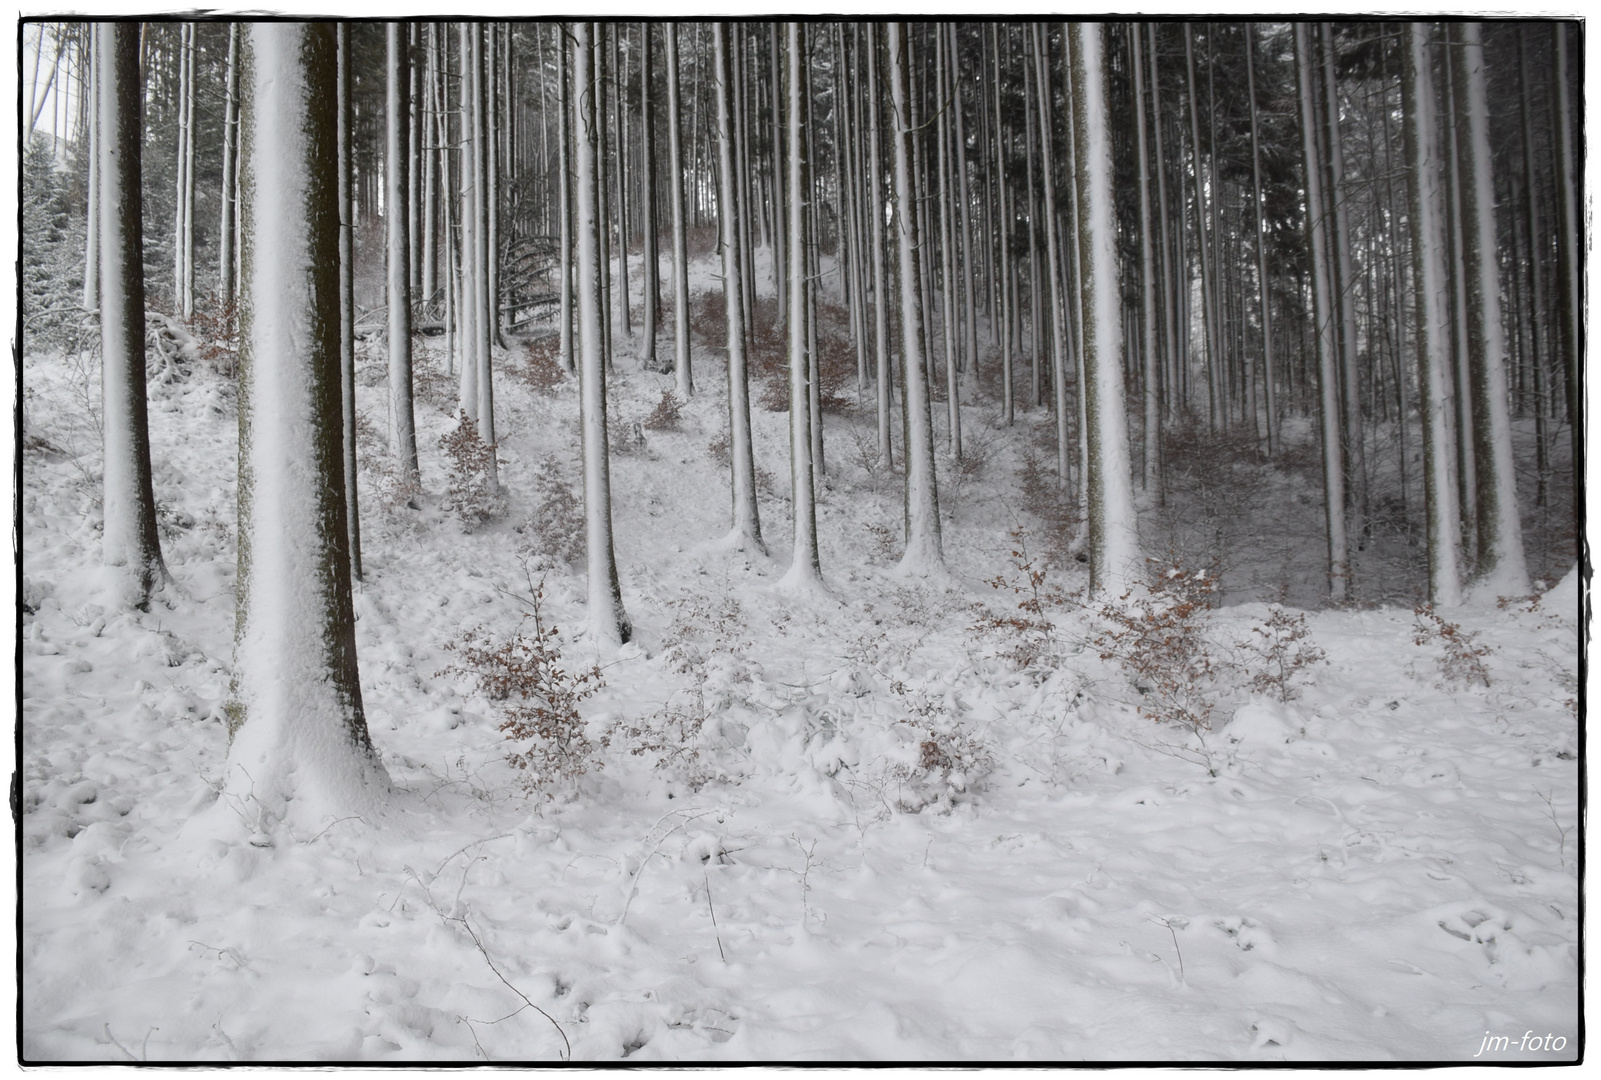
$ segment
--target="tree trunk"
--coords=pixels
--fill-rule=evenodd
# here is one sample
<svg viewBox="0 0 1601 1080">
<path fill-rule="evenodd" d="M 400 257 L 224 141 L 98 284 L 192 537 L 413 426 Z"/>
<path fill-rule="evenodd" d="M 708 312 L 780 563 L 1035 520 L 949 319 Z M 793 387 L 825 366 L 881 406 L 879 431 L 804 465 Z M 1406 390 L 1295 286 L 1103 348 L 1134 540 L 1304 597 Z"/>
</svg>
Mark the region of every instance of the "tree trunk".
<svg viewBox="0 0 1601 1080">
<path fill-rule="evenodd" d="M 741 264 L 743 228 L 736 191 L 738 184 L 732 100 L 734 91 L 727 23 L 718 22 L 712 26 L 718 115 L 719 215 L 723 264 L 728 356 L 729 446 L 732 476 L 733 525 L 729 540 L 737 547 L 750 547 L 764 554 L 757 503 L 746 354 L 745 281 Z"/>
<path fill-rule="evenodd" d="M 566 41 L 558 38 L 559 98 L 558 168 L 560 172 L 559 191 L 560 293 L 558 314 L 559 326 L 559 353 L 563 367 L 570 374 L 576 374 L 573 333 L 574 315 L 573 276 L 573 177 L 570 157 L 573 143 L 571 87 L 577 86 L 582 93 L 587 90 L 586 84 L 569 81 L 570 52 Z"/>
<path fill-rule="evenodd" d="M 349 23 L 341 22 L 336 25 L 336 46 L 338 69 L 336 79 L 337 192 L 339 223 L 340 378 L 343 446 L 342 459 L 346 498 L 346 522 L 352 580 L 362 580 L 356 439 L 354 347 L 354 214 L 351 179 L 352 168 Z M 239 24 L 232 24 L 230 57 L 234 56 Z"/>
<path fill-rule="evenodd" d="M 906 547 L 900 566 L 906 573 L 925 574 L 943 571 L 936 483 L 930 397 L 926 375 L 927 363 L 918 230 L 912 163 L 907 23 L 887 23 L 888 67 L 892 106 L 894 153 L 894 209 L 900 269 L 901 366 L 904 406 Z"/>
<path fill-rule="evenodd" d="M 339 254 L 337 64 L 334 23 L 257 22 L 246 27 L 241 169 L 246 192 L 239 377 L 239 560 L 234 668 L 228 712 L 231 739 L 227 790 L 267 812 L 255 826 L 260 833 L 279 815 L 303 829 L 323 827 L 332 816 L 372 812 L 382 806 L 390 784 L 367 735 L 358 676 L 346 520 L 339 367 Z"/>
<path fill-rule="evenodd" d="M 83 306 L 86 311 L 97 311 L 100 305 L 100 218 L 99 195 L 100 180 L 99 61 L 99 37 L 102 32 L 101 23 L 87 23 L 89 40 L 87 120 L 88 148 L 88 165 Z M 230 76 L 233 65 L 230 59 Z"/>
<path fill-rule="evenodd" d="M 136 23 L 103 23 L 98 29 L 99 151 L 100 275 L 104 469 L 102 558 L 106 566 L 125 568 L 119 586 L 124 601 L 142 611 L 166 577 L 157 531 L 148 430 L 146 391 L 141 161 L 143 137 L 141 111 L 143 89 L 139 77 L 139 31 Z"/>
<path fill-rule="evenodd" d="M 881 102 L 877 96 L 878 81 L 879 24 L 869 23 L 866 28 L 869 63 L 867 107 L 869 111 L 869 195 L 865 208 L 872 222 L 873 281 L 874 293 L 874 344 L 876 387 L 876 411 L 879 452 L 885 470 L 893 469 L 893 447 L 891 429 L 892 380 L 889 347 L 888 316 L 888 289 L 885 263 L 884 208 L 882 164 Z"/>
<path fill-rule="evenodd" d="M 224 110 L 222 189 L 220 201 L 219 248 L 219 295 L 225 305 L 233 301 L 236 288 L 234 275 L 236 252 L 233 244 L 237 206 L 238 57 L 239 23 L 230 23 Z"/>
<path fill-rule="evenodd" d="M 670 168 L 668 195 L 671 202 L 674 291 L 675 377 L 678 396 L 687 399 L 694 393 L 690 346 L 688 264 L 683 182 L 683 162 L 680 113 L 679 58 L 676 23 L 667 23 L 664 28 L 667 50 L 667 87 L 669 111 L 669 144 Z"/>
<path fill-rule="evenodd" d="M 1449 388 L 1450 367 L 1441 206 L 1441 183 L 1430 25 L 1424 23 L 1409 23 L 1404 38 L 1406 65 L 1403 81 L 1403 116 L 1408 168 L 1407 172 L 1416 310 L 1415 340 L 1417 345 L 1424 451 L 1425 524 L 1428 564 L 1428 597 L 1431 604 L 1450 607 L 1460 602 L 1457 542 L 1457 513 L 1448 420 L 1451 407 Z"/>
<path fill-rule="evenodd" d="M 403 487 L 418 483 L 419 470 L 413 404 L 413 383 L 411 341 L 411 299 L 409 283 L 409 251 L 408 190 L 410 153 L 407 143 L 410 130 L 408 89 L 405 82 L 406 70 L 405 26 L 397 22 L 386 23 L 386 119 L 387 123 L 385 216 L 387 247 L 387 334 L 390 430 L 390 445 Z"/>
<path fill-rule="evenodd" d="M 783 580 L 791 588 L 821 584 L 816 518 L 812 444 L 811 385 L 816 376 L 807 341 L 808 279 L 805 262 L 807 242 L 808 165 L 802 133 L 808 123 L 805 31 L 802 23 L 785 23 L 785 58 L 784 81 L 786 93 L 787 241 L 784 247 L 790 261 L 784 279 L 788 290 L 789 417 L 793 543 L 792 563 Z"/>
<path fill-rule="evenodd" d="M 655 175 L 653 65 L 651 38 L 652 23 L 640 23 L 641 45 L 641 128 L 640 149 L 642 245 L 643 277 L 643 345 L 639 356 L 646 370 L 657 370 L 656 340 L 660 311 L 659 259 L 655 196 Z"/>
<path fill-rule="evenodd" d="M 1314 316 L 1318 362 L 1324 476 L 1329 593 L 1335 602 L 1347 599 L 1350 576 L 1346 523 L 1344 474 L 1340 441 L 1339 404 L 1339 372 L 1335 355 L 1334 316 L 1329 271 L 1326 201 L 1323 190 L 1324 168 L 1319 145 L 1310 32 L 1306 23 L 1296 23 L 1295 31 L 1306 192 L 1306 224 L 1313 286 Z"/>
<path fill-rule="evenodd" d="M 591 23 L 573 23 L 574 86 L 576 161 L 576 235 L 578 251 L 578 331 L 581 371 L 582 454 L 584 467 L 589 619 L 590 632 L 596 640 L 618 645 L 631 640 L 632 628 L 622 603 L 612 537 L 605 363 L 601 322 L 604 316 L 600 293 L 599 236 L 606 227 L 597 210 L 597 123 L 595 95 L 591 92 L 597 55 Z"/>
<path fill-rule="evenodd" d="M 1246 23 L 1246 55 L 1252 154 L 1253 214 L 1262 336 L 1262 358 L 1261 377 L 1265 399 L 1267 451 L 1270 458 L 1276 453 L 1279 440 L 1277 402 L 1272 361 L 1272 327 L 1269 278 L 1267 265 L 1265 207 L 1262 193 L 1258 117 L 1254 72 L 1254 26 Z"/>
<path fill-rule="evenodd" d="M 1506 339 L 1502 315 L 1484 54 L 1479 23 L 1467 22 L 1455 27 L 1460 40 L 1450 52 L 1460 104 L 1457 119 L 1464 227 L 1462 275 L 1467 287 L 1470 320 L 1467 328 L 1473 424 L 1478 536 L 1478 583 L 1485 596 L 1526 594 L 1529 589 L 1518 509 L 1505 365 Z"/>
<path fill-rule="evenodd" d="M 1143 396 L 1143 458 L 1142 483 L 1147 498 L 1159 501 L 1161 489 L 1160 421 L 1157 328 L 1155 294 L 1160 285 L 1156 277 L 1151 220 L 1149 162 L 1144 94 L 1143 27 L 1135 23 L 1131 29 L 1132 53 L 1131 66 L 1134 78 L 1134 104 L 1136 115 L 1136 145 L 1140 207 L 1141 301 Z"/>
<path fill-rule="evenodd" d="M 1084 389 L 1089 434 L 1086 470 L 1090 580 L 1091 592 L 1117 596 L 1141 576 L 1136 514 L 1131 486 L 1123 384 L 1121 299 L 1116 246 L 1116 214 L 1112 170 L 1109 60 L 1104 44 L 1102 23 L 1071 24 L 1076 186 L 1079 193 L 1078 241 L 1084 273 L 1079 285 L 1084 297 L 1083 349 Z"/>
</svg>

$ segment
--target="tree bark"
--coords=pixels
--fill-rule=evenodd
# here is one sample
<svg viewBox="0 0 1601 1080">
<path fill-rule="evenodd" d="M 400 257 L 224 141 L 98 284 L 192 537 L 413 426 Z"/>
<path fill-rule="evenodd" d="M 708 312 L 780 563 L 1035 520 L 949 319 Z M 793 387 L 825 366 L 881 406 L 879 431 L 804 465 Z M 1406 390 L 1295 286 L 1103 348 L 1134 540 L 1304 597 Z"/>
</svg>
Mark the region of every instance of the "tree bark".
<svg viewBox="0 0 1601 1080">
<path fill-rule="evenodd" d="M 1141 571 L 1136 516 L 1130 477 L 1123 380 L 1121 296 L 1116 249 L 1116 217 L 1110 134 L 1109 66 L 1102 23 L 1073 23 L 1072 32 L 1073 122 L 1076 132 L 1075 172 L 1079 198 L 1078 242 L 1084 273 L 1079 285 L 1084 297 L 1083 349 L 1084 391 L 1089 432 L 1086 471 L 1090 581 L 1091 592 L 1117 596 L 1139 577 Z"/>
<path fill-rule="evenodd" d="M 691 362 L 687 240 L 684 208 L 683 161 L 680 112 L 679 57 L 676 23 L 666 23 L 664 29 L 667 51 L 667 88 L 669 111 L 669 170 L 668 196 L 671 203 L 674 292 L 675 378 L 677 394 L 686 399 L 694 394 L 694 386 Z"/>
<path fill-rule="evenodd" d="M 244 46 L 245 86 L 240 165 L 246 192 L 239 378 L 239 562 L 233 684 L 227 709 L 231 739 L 227 790 L 269 810 L 256 827 L 263 832 L 276 816 L 302 828 L 323 827 L 331 816 L 370 813 L 383 805 L 390 784 L 367 735 L 357 668 L 341 444 L 337 67 L 335 29 L 333 23 L 249 23 Z"/>
<path fill-rule="evenodd" d="M 619 645 L 630 640 L 633 629 L 623 606 L 613 546 L 609 473 L 606 385 L 598 241 L 606 225 L 598 213 L 596 144 L 598 134 L 595 97 L 591 92 L 597 55 L 591 23 L 573 23 L 573 58 L 576 158 L 576 228 L 578 252 L 578 333 L 581 358 L 581 408 L 587 556 L 589 629 L 595 640 Z"/>
<path fill-rule="evenodd" d="M 1441 187 L 1435 81 L 1430 53 L 1432 36 L 1428 23 L 1408 23 L 1403 39 L 1406 64 L 1403 80 L 1403 118 L 1407 157 L 1416 323 L 1415 334 L 1423 427 L 1425 519 L 1428 567 L 1427 597 L 1432 604 L 1449 607 L 1460 603 L 1457 539 L 1457 513 L 1448 420 L 1451 404 L 1449 389 L 1450 364 L 1441 213 Z"/>
<path fill-rule="evenodd" d="M 349 23 L 336 23 L 337 74 L 336 79 L 336 112 L 338 229 L 340 329 L 339 337 L 342 428 L 342 459 L 346 498 L 346 523 L 352 580 L 362 580 L 357 461 L 354 353 L 354 213 L 351 178 L 352 167 Z M 238 24 L 233 24 L 230 53 L 233 58 Z"/>
<path fill-rule="evenodd" d="M 727 328 L 729 425 L 729 450 L 731 459 L 733 522 L 730 540 L 737 547 L 750 547 L 764 554 L 756 495 L 754 457 L 751 430 L 746 352 L 745 279 L 741 263 L 743 226 L 740 219 L 733 108 L 734 87 L 727 24 L 719 22 L 712 26 L 718 120 L 719 209 Z"/>
<path fill-rule="evenodd" d="M 926 375 L 926 339 L 918 229 L 912 163 L 907 23 L 887 23 L 888 67 L 892 106 L 894 154 L 894 209 L 899 259 L 903 409 L 906 454 L 905 477 L 905 516 L 906 546 L 900 565 L 904 572 L 920 574 L 936 573 L 943 569 L 936 483 L 930 397 Z"/>
<path fill-rule="evenodd" d="M 102 557 L 105 565 L 124 569 L 119 586 L 123 601 L 143 611 L 167 576 L 160 548 L 153 491 L 146 394 L 145 329 L 141 171 L 143 85 L 139 78 L 139 32 L 136 23 L 103 23 L 98 31 L 100 276 L 104 468 Z"/>
<path fill-rule="evenodd" d="M 808 88 L 805 73 L 805 29 L 802 23 L 786 22 L 784 84 L 786 93 L 787 241 L 784 247 L 790 261 L 784 279 L 788 292 L 789 416 L 793 550 L 791 565 L 783 580 L 789 588 L 821 584 L 815 505 L 815 477 L 813 472 L 811 389 L 815 376 L 807 339 L 808 281 L 805 262 L 807 244 L 808 163 L 803 135 L 807 122 Z"/>
<path fill-rule="evenodd" d="M 386 105 L 387 137 L 385 159 L 386 190 L 385 213 L 387 248 L 387 335 L 390 431 L 390 443 L 402 485 L 410 487 L 418 483 L 419 470 L 413 403 L 409 261 L 410 242 L 408 213 L 409 197 L 409 94 L 405 81 L 407 68 L 404 25 L 398 22 L 386 23 Z"/>
</svg>

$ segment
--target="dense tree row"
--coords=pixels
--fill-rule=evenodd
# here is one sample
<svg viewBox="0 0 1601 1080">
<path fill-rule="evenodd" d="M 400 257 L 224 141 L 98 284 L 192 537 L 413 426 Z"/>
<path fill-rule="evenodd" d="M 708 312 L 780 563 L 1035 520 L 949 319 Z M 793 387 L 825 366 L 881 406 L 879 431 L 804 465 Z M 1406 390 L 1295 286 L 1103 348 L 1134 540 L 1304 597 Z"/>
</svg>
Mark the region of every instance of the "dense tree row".
<svg viewBox="0 0 1601 1080">
<path fill-rule="evenodd" d="M 1118 589 L 1140 575 L 1136 509 L 1165 499 L 1169 439 L 1198 431 L 1243 444 L 1265 461 L 1314 443 L 1321 460 L 1329 597 L 1359 595 L 1362 549 L 1384 519 L 1421 523 L 1431 601 L 1527 591 L 1519 499 L 1545 507 L 1559 475 L 1577 476 L 1581 325 L 1574 25 L 1557 23 L 442 23 L 255 24 L 178 22 L 30 25 L 78 98 L 56 131 L 72 133 L 66 182 L 27 159 L 26 210 L 60 221 L 85 214 L 82 305 L 101 312 L 107 395 L 107 562 L 135 565 L 140 600 L 160 584 L 142 414 L 144 303 L 183 317 L 237 301 L 242 333 L 241 521 L 257 522 L 260 480 L 244 483 L 259 424 L 282 418 L 255 400 L 313 402 L 320 424 L 311 446 L 330 492 L 315 521 L 338 521 L 340 575 L 318 563 L 336 615 L 361 567 L 354 506 L 352 346 L 356 334 L 387 327 L 391 447 L 409 483 L 417 479 L 412 334 L 442 333 L 464 416 L 495 444 L 494 359 L 510 335 L 555 326 L 563 362 L 581 381 L 591 632 L 621 642 L 631 633 L 611 548 L 605 378 L 619 356 L 674 374 L 680 396 L 707 392 L 706 364 L 726 365 L 732 543 L 764 551 L 750 433 L 751 341 L 769 325 L 787 340 L 794 582 L 821 581 L 813 495 L 824 474 L 823 335 L 842 333 L 875 418 L 878 452 L 904 474 L 906 570 L 941 573 L 937 446 L 960 459 L 964 398 L 1008 422 L 1036 408 L 1054 413 L 1056 478 L 1096 589 Z M 278 262 L 314 259 L 315 343 L 301 384 L 261 390 L 263 270 L 265 250 Z M 691 354 L 688 261 L 710 243 L 720 252 L 727 352 Z M 248 653 L 253 538 L 241 524 L 241 657 Z M 1516 468 L 1513 429 L 1533 426 L 1533 477 Z M 42 271 L 23 294 L 41 312 L 53 302 Z M 264 77 L 266 58 L 301 81 Z M 279 112 L 309 109 L 300 128 Z M 366 258 L 386 274 L 355 275 Z"/>
</svg>

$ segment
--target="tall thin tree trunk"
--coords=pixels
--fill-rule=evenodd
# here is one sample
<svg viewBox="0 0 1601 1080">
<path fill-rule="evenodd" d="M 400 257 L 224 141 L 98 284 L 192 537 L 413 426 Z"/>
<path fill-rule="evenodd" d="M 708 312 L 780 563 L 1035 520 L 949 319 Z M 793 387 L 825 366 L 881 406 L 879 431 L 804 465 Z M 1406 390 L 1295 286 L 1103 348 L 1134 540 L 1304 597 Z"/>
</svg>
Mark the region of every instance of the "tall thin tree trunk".
<svg viewBox="0 0 1601 1080">
<path fill-rule="evenodd" d="M 102 382 L 102 427 L 104 455 L 102 560 L 107 566 L 124 568 L 120 587 L 126 603 L 143 611 L 166 576 L 157 530 L 148 426 L 145 356 L 145 301 L 141 181 L 143 85 L 139 76 L 139 31 L 136 23 L 105 23 L 98 28 L 99 154 L 99 197 Z"/>
<path fill-rule="evenodd" d="M 735 545 L 766 553 L 761 536 L 757 501 L 746 360 L 745 281 L 741 264 L 743 227 L 740 221 L 740 204 L 736 196 L 738 181 L 732 98 L 734 91 L 727 23 L 717 22 L 712 26 L 718 120 L 719 210 L 727 324 L 729 439 L 732 479 L 733 526 L 730 538 Z"/>
<path fill-rule="evenodd" d="M 640 356 L 643 364 L 649 371 L 657 368 L 656 341 L 660 311 L 659 261 L 655 195 L 655 174 L 653 64 L 650 23 L 644 21 L 640 24 L 641 46 L 641 118 L 640 161 L 643 276 L 643 345 Z"/>
<path fill-rule="evenodd" d="M 558 146 L 559 190 L 559 276 L 559 353 L 563 367 L 570 374 L 576 374 L 573 332 L 574 315 L 573 276 L 573 176 L 570 158 L 573 141 L 572 122 L 572 87 L 577 86 L 581 92 L 588 92 L 585 83 L 569 82 L 569 50 L 567 42 L 558 37 L 558 72 L 560 89 Z"/>
<path fill-rule="evenodd" d="M 1321 158 L 1313 76 L 1314 68 L 1309 27 L 1301 22 L 1294 27 L 1303 142 L 1307 230 L 1313 284 L 1314 318 L 1318 363 L 1324 475 L 1329 593 L 1336 603 L 1347 599 L 1350 575 L 1346 522 L 1345 475 L 1342 460 L 1339 417 L 1339 373 L 1335 355 L 1334 314 L 1329 276 L 1327 203 L 1323 191 L 1325 167 Z"/>
<path fill-rule="evenodd" d="M 405 27 L 399 22 L 386 23 L 386 114 L 387 136 L 385 158 L 386 187 L 385 208 L 388 280 L 387 303 L 390 446 L 404 487 L 417 484 L 419 473 L 414 414 L 411 342 L 411 301 L 409 285 L 408 186 L 410 154 L 407 142 L 411 127 L 409 120 Z"/>
<path fill-rule="evenodd" d="M 346 527 L 352 580 L 359 581 L 363 578 L 361 554 L 356 446 L 357 418 L 355 402 L 354 325 L 354 214 L 351 179 L 352 162 L 349 23 L 341 22 L 336 25 L 336 48 L 338 67 L 336 82 L 336 106 L 339 233 L 340 379 L 342 411 L 342 460 L 346 499 Z M 234 58 L 239 24 L 234 23 L 231 30 L 230 58 Z"/>
<path fill-rule="evenodd" d="M 815 477 L 813 471 L 811 385 L 815 380 L 814 356 L 809 355 L 807 337 L 808 276 L 806 270 L 807 233 L 808 169 L 803 132 L 808 122 L 805 31 L 803 23 L 786 22 L 784 82 L 786 92 L 787 240 L 785 247 L 790 263 L 784 279 L 788 288 L 789 419 L 793 540 L 792 564 L 783 581 L 790 587 L 821 584 L 815 505 Z"/>
<path fill-rule="evenodd" d="M 1151 220 L 1149 162 L 1144 94 L 1143 27 L 1134 23 L 1131 28 L 1132 56 L 1130 64 L 1134 78 L 1134 104 L 1136 115 L 1136 150 L 1138 161 L 1140 212 L 1139 220 L 1141 264 L 1140 286 L 1141 304 L 1143 395 L 1143 488 L 1148 498 L 1159 499 L 1161 491 L 1161 455 L 1157 328 L 1155 295 L 1159 285 L 1156 276 Z"/>
<path fill-rule="evenodd" d="M 887 24 L 888 66 L 893 119 L 895 219 L 899 259 L 904 434 L 906 451 L 905 484 L 906 547 L 900 566 L 907 572 L 927 574 L 943 568 L 936 484 L 930 398 L 927 380 L 925 316 L 923 311 L 918 226 L 912 171 L 909 74 L 908 69 L 908 24 L 891 22 Z"/>
<path fill-rule="evenodd" d="M 1457 550 L 1457 515 L 1448 419 L 1451 403 L 1449 388 L 1450 369 L 1441 203 L 1442 199 L 1436 109 L 1436 86 L 1430 53 L 1432 33 L 1428 23 L 1409 23 L 1403 38 L 1407 66 L 1403 78 L 1403 117 L 1408 163 L 1409 218 L 1411 223 L 1416 311 L 1415 339 L 1417 348 L 1424 449 L 1425 528 L 1428 562 L 1428 596 L 1431 604 L 1454 607 L 1461 600 Z"/>
<path fill-rule="evenodd" d="M 1116 214 L 1112 178 L 1110 78 L 1103 23 L 1073 23 L 1072 34 L 1073 123 L 1076 131 L 1074 158 L 1080 217 L 1077 239 L 1084 273 L 1078 285 L 1084 294 L 1083 362 L 1089 433 L 1086 473 L 1090 592 L 1116 596 L 1140 576 L 1137 518 L 1132 492 L 1123 382 L 1121 297 L 1116 248 Z"/>
<path fill-rule="evenodd" d="M 874 302 L 874 339 L 876 386 L 876 410 L 879 452 L 884 469 L 893 468 L 893 449 L 891 431 L 892 368 L 890 361 L 888 325 L 888 288 L 885 264 L 884 205 L 881 165 L 882 138 L 880 118 L 882 103 L 873 91 L 878 87 L 879 24 L 869 23 L 867 27 L 867 42 L 869 65 L 867 106 L 870 114 L 869 135 L 869 178 L 870 196 L 865 207 L 872 221 L 872 235 Z"/>
<path fill-rule="evenodd" d="M 99 189 L 100 185 L 99 118 L 99 36 L 102 31 L 101 23 L 86 23 L 88 38 L 88 99 L 86 103 L 88 147 L 88 166 L 83 306 L 86 311 L 98 310 L 100 303 L 100 224 Z M 233 65 L 230 51 L 230 78 Z M 227 218 L 224 210 L 225 232 Z M 226 241 L 223 250 L 227 251 Z"/>
<path fill-rule="evenodd" d="M 1467 285 L 1469 318 L 1468 335 L 1476 469 L 1478 577 L 1482 590 L 1491 595 L 1521 595 L 1529 591 L 1518 510 L 1505 366 L 1506 340 L 1502 317 L 1484 53 L 1479 23 L 1468 22 L 1457 25 L 1458 43 L 1450 52 L 1461 107 L 1457 115 L 1464 220 L 1463 277 Z"/>
<path fill-rule="evenodd" d="M 683 181 L 683 162 L 680 113 L 679 56 L 677 36 L 678 23 L 666 23 L 664 27 L 667 50 L 667 88 L 669 111 L 669 179 L 668 188 L 672 217 L 672 248 L 674 291 L 675 376 L 677 394 L 686 399 L 694 394 L 690 346 L 688 264 Z"/>
<path fill-rule="evenodd" d="M 1262 337 L 1262 357 L 1261 380 L 1265 395 L 1267 453 L 1271 458 L 1277 451 L 1279 438 L 1277 398 L 1272 360 L 1273 349 L 1270 289 L 1266 251 L 1266 234 L 1265 207 L 1262 191 L 1258 117 L 1259 111 L 1256 95 L 1254 72 L 1254 24 L 1245 24 L 1245 42 L 1252 154 L 1253 215 Z"/>
<path fill-rule="evenodd" d="M 1048 38 L 1045 25 L 1038 23 L 1032 25 L 1038 97 L 1038 109 L 1044 201 L 1044 228 L 1047 243 L 1046 270 L 1041 284 L 1049 293 L 1052 314 L 1051 365 L 1057 431 L 1059 483 L 1066 489 L 1070 481 L 1069 432 L 1066 387 L 1066 337 L 1068 326 L 1064 287 L 1060 277 L 1062 264 L 1059 248 L 1055 194 L 1056 186 L 1051 118 L 1053 112 L 1049 66 Z"/>
<path fill-rule="evenodd" d="M 592 24 L 581 22 L 572 25 L 574 55 L 573 76 L 576 92 L 571 95 L 577 114 L 574 130 L 576 145 L 576 228 L 578 252 L 578 333 L 581 358 L 581 406 L 588 587 L 589 629 L 595 640 L 619 645 L 631 639 L 632 627 L 623 606 L 613 546 L 609 473 L 606 385 L 598 239 L 607 225 L 597 212 L 597 123 L 595 95 L 591 92 L 598 50 L 594 44 Z"/>
</svg>

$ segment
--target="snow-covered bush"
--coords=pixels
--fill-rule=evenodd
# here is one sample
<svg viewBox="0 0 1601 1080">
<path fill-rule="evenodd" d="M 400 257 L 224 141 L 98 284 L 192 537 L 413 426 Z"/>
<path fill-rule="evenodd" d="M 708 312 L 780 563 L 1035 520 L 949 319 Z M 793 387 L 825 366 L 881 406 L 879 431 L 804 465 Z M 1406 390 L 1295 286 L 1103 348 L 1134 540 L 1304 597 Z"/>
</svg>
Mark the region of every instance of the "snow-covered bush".
<svg viewBox="0 0 1601 1080">
<path fill-rule="evenodd" d="M 1246 669 L 1250 673 L 1249 688 L 1255 692 L 1276 694 L 1280 701 L 1287 702 L 1299 696 L 1299 689 L 1292 684 L 1299 678 L 1309 678 L 1309 670 L 1313 665 L 1327 662 L 1325 652 L 1310 642 L 1305 613 L 1292 614 L 1279 604 L 1270 606 L 1269 619 L 1251 628 L 1251 637 L 1239 643 Z"/>
<path fill-rule="evenodd" d="M 572 487 L 562 480 L 556 454 L 549 454 L 533 477 L 534 492 L 540 501 L 524 530 L 531 533 L 535 549 L 552 559 L 571 565 L 580 563 L 585 551 L 586 538 L 582 504 Z"/>
<path fill-rule="evenodd" d="M 535 392 L 545 396 L 553 396 L 566 381 L 567 377 L 558 356 L 559 338 L 552 336 L 540 341 L 527 343 L 524 347 L 525 362 L 519 370 L 524 380 Z"/>
<path fill-rule="evenodd" d="M 682 416 L 681 404 L 671 390 L 664 389 L 660 400 L 654 409 L 643 421 L 643 428 L 651 430 L 678 431 Z"/>
<path fill-rule="evenodd" d="M 462 674 L 473 680 L 479 693 L 495 706 L 501 720 L 497 729 L 518 747 L 507 751 L 507 762 L 523 772 L 523 784 L 531 793 L 571 781 L 600 766 L 597 744 L 589 739 L 578 705 L 604 687 L 604 678 L 598 665 L 572 672 L 563 665 L 558 627 L 545 623 L 543 582 L 529 582 L 530 594 L 516 598 L 526 607 L 521 623 L 509 636 L 496 636 L 482 627 L 471 628 L 443 647 L 461 658 L 439 674 Z"/>
<path fill-rule="evenodd" d="M 1019 672 L 1035 670 L 1047 665 L 1058 649 L 1053 624 L 1045 609 L 1065 604 L 1068 597 L 1046 583 L 1047 576 L 1042 557 L 1028 548 L 1028 530 L 1017 526 L 1010 531 L 1012 568 L 985 582 L 993 588 L 1016 597 L 1015 608 L 1000 614 L 983 607 L 978 608 L 979 617 L 969 628 L 969 632 L 992 643 L 997 655 Z"/>
<path fill-rule="evenodd" d="M 1156 565 L 1147 583 L 1135 586 L 1116 600 L 1101 603 L 1097 613 L 1101 627 L 1092 640 L 1102 659 L 1116 661 L 1124 668 L 1135 690 L 1141 695 L 1140 713 L 1161 722 L 1176 723 L 1197 732 L 1209 729 L 1223 665 L 1208 634 L 1208 622 L 1218 578 L 1204 569 L 1192 571 L 1174 560 L 1147 560 Z"/>
<path fill-rule="evenodd" d="M 483 442 L 478 433 L 476 424 L 462 410 L 457 427 L 440 438 L 439 445 L 446 452 L 449 473 L 443 505 L 448 510 L 455 512 L 468 531 L 499 517 L 505 512 L 505 498 L 496 480 L 494 466 L 495 447 Z"/>
<path fill-rule="evenodd" d="M 1480 633 L 1465 631 L 1459 624 L 1446 621 L 1431 605 L 1425 604 L 1414 608 L 1415 621 L 1414 643 L 1421 647 L 1437 646 L 1442 650 L 1438 660 L 1439 669 L 1447 685 L 1464 687 L 1471 683 L 1480 683 L 1486 688 L 1490 687 L 1490 676 L 1483 659 L 1491 654 L 1489 646 L 1475 643 Z"/>
</svg>

